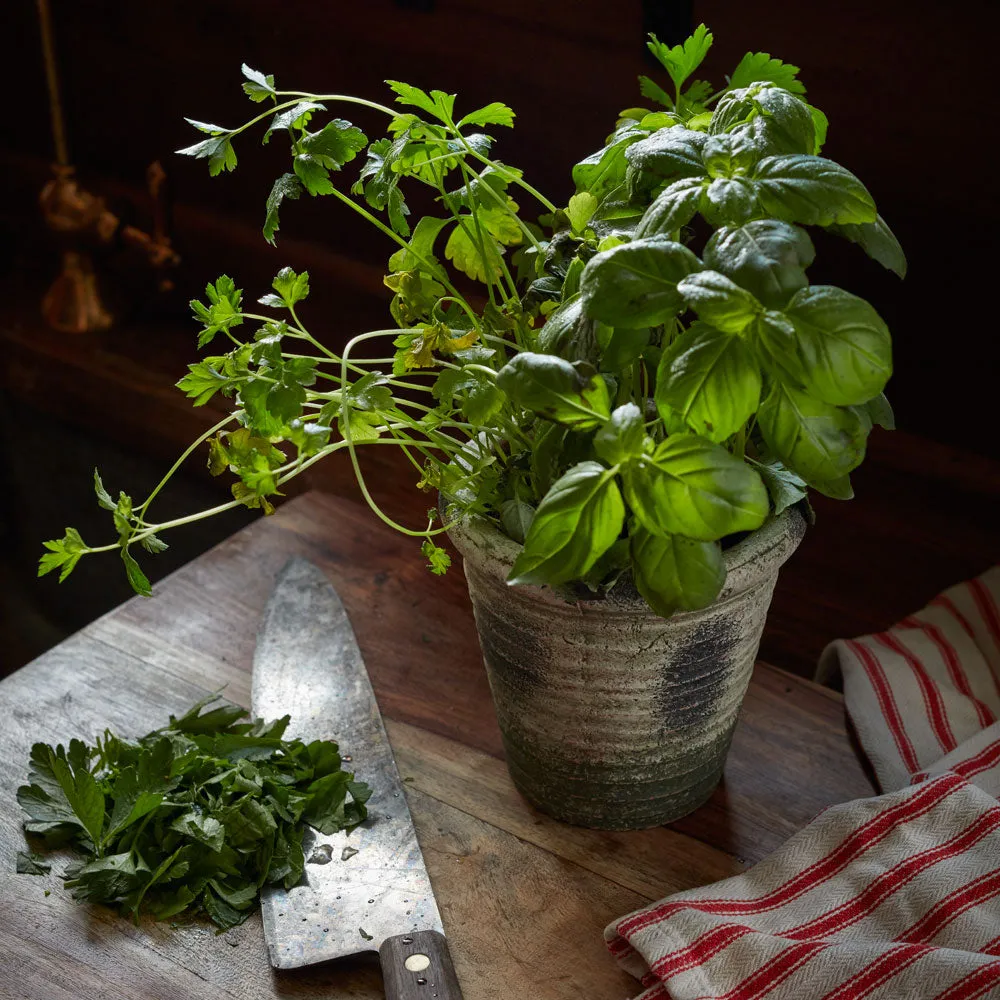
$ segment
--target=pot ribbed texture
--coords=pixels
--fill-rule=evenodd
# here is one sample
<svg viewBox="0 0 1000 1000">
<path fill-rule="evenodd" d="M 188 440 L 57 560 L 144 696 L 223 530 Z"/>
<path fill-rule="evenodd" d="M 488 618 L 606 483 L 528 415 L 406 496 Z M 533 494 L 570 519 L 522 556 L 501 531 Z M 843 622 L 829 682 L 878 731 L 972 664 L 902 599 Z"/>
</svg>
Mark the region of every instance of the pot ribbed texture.
<svg viewBox="0 0 1000 1000">
<path fill-rule="evenodd" d="M 557 819 L 586 827 L 625 830 L 659 825 L 686 815 L 707 800 L 718 783 L 753 666 L 779 568 L 800 542 L 805 525 L 797 511 L 789 510 L 725 552 L 728 578 L 719 599 L 708 608 L 664 618 L 655 615 L 625 579 L 604 599 L 587 598 L 564 588 L 507 586 L 505 579 L 520 547 L 484 520 L 466 520 L 449 531 L 463 559 L 484 658 L 512 779 L 529 801 Z"/>
</svg>

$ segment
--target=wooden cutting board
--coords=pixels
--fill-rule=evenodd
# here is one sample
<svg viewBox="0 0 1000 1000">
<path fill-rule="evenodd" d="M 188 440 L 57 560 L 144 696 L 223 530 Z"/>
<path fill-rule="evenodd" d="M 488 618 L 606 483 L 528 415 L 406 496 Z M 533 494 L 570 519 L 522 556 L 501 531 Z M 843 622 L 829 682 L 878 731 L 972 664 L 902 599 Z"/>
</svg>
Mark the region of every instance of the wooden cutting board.
<svg viewBox="0 0 1000 1000">
<path fill-rule="evenodd" d="M 256 625 L 278 571 L 292 555 L 309 557 L 329 574 L 351 616 L 387 724 L 466 999 L 617 1000 L 640 991 L 607 954 L 601 932 L 609 921 L 669 893 L 727 877 L 764 856 L 828 805 L 873 792 L 848 739 L 840 696 L 762 663 L 757 665 L 722 785 L 706 806 L 672 826 L 634 833 L 602 833 L 561 825 L 527 806 L 509 782 L 460 567 L 440 580 L 427 574 L 417 543 L 382 527 L 366 509 L 322 494 L 307 494 L 234 536 L 163 581 L 153 600 L 132 599 L 0 683 L 0 909 L 0 996 L 33 1000 L 209 1000 L 213 998 L 373 998 L 383 996 L 375 956 L 278 974 L 269 968 L 259 918 L 218 937 L 209 926 L 133 925 L 108 909 L 75 904 L 60 886 L 61 857 L 47 876 L 14 875 L 15 855 L 24 845 L 14 790 L 24 780 L 31 743 L 90 739 L 105 727 L 138 736 L 223 684 L 228 698 L 247 706 Z"/>
</svg>

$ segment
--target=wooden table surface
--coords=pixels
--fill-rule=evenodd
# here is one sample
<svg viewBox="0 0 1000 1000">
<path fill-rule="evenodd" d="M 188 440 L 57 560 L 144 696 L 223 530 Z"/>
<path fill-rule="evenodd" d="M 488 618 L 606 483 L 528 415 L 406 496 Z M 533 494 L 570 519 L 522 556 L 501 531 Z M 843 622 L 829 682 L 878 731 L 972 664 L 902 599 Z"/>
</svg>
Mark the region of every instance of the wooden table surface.
<svg viewBox="0 0 1000 1000">
<path fill-rule="evenodd" d="M 228 698 L 247 706 L 256 625 L 277 573 L 290 556 L 305 555 L 323 568 L 337 588 L 351 617 L 387 723 L 466 999 L 503 998 L 617 1000 L 640 991 L 607 954 L 601 932 L 609 921 L 668 893 L 721 879 L 762 858 L 827 805 L 872 793 L 872 786 L 849 741 L 840 696 L 763 663 L 756 667 L 722 785 L 707 805 L 677 824 L 638 833 L 595 832 L 558 824 L 526 805 L 509 782 L 460 566 L 440 580 L 426 573 L 417 543 L 383 528 L 367 510 L 343 499 L 309 493 L 242 531 L 162 582 L 153 601 L 134 598 L 0 683 L 0 927 L 0 996 L 33 1000 L 103 1000 L 383 996 L 375 962 L 352 959 L 280 975 L 269 968 L 259 918 L 218 937 L 209 926 L 132 925 L 108 909 L 75 904 L 60 887 L 61 858 L 48 876 L 13 875 L 16 851 L 24 847 L 14 790 L 24 780 L 31 742 L 91 738 L 105 727 L 138 736 L 225 683 Z"/>
</svg>

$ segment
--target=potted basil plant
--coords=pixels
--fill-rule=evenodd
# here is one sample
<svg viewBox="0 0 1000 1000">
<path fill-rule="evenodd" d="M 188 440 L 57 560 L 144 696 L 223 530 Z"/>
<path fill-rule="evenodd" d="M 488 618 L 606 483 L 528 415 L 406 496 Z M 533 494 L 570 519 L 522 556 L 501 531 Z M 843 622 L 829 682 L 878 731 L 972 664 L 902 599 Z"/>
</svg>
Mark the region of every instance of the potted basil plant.
<svg viewBox="0 0 1000 1000">
<path fill-rule="evenodd" d="M 98 501 L 112 513 L 118 541 L 92 548 L 73 529 L 47 545 L 39 571 L 68 574 L 83 554 L 117 550 L 138 593 L 151 592 L 134 554 L 162 550 L 164 531 L 240 504 L 270 512 L 283 484 L 333 452 L 348 451 L 363 494 L 379 519 L 420 541 L 432 573 L 444 573 L 450 562 L 439 536 L 448 531 L 463 558 L 512 777 L 528 799 L 560 819 L 596 827 L 629 828 L 663 823 L 698 807 L 719 780 L 779 568 L 803 536 L 806 488 L 846 500 L 873 422 L 891 428 L 891 411 L 882 392 L 891 372 L 890 333 L 872 306 L 843 288 L 809 284 L 813 227 L 841 234 L 902 277 L 905 257 L 860 180 L 821 154 L 828 122 L 807 100 L 796 68 L 764 53 L 747 53 L 721 90 L 692 77 L 713 41 L 703 24 L 683 45 L 648 44 L 672 83 L 670 92 L 646 77 L 640 83 L 648 105 L 623 111 L 605 145 L 572 167 L 575 194 L 559 206 L 493 154 L 496 131 L 513 125 L 514 111 L 500 103 L 457 111 L 456 96 L 389 80 L 394 106 L 354 97 L 279 90 L 272 77 L 243 66 L 243 90 L 261 110 L 236 129 L 191 121 L 205 137 L 181 153 L 206 160 L 213 175 L 236 168 L 236 146 L 257 126 L 264 141 L 290 142 L 291 165 L 268 194 L 263 236 L 274 244 L 284 201 L 328 197 L 373 224 L 394 247 L 385 278 L 392 322 L 332 350 L 306 327 L 309 275 L 282 269 L 256 306 L 224 275 L 192 306 L 207 354 L 177 383 L 197 407 L 218 394 L 233 399 L 232 413 L 191 444 L 183 458 L 206 446 L 212 474 L 233 473 L 231 503 L 160 524 L 150 508 L 161 487 L 141 502 L 110 494 L 95 474 Z M 370 497 L 356 458 L 359 447 L 396 446 L 439 503 L 415 528 L 394 522 Z M 385 119 L 385 135 L 372 139 L 333 107 Z M 436 211 L 411 221 L 404 191 L 429 189 Z"/>
</svg>

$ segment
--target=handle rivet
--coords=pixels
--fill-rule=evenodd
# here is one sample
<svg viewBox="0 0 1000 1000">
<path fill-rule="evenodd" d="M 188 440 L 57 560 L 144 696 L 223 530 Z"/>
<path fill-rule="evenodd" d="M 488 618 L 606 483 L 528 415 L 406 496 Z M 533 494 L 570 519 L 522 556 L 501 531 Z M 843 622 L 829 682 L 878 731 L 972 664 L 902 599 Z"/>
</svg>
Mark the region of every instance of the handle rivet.
<svg viewBox="0 0 1000 1000">
<path fill-rule="evenodd" d="M 409 956 L 405 959 L 404 965 L 407 970 L 413 972 L 420 972 L 428 968 L 431 964 L 430 959 L 427 955 L 420 953 L 416 953 Z"/>
<path fill-rule="evenodd" d="M 425 985 L 427 982 L 426 978 L 420 977 L 419 976 L 416 980 L 417 985 Z"/>
</svg>

